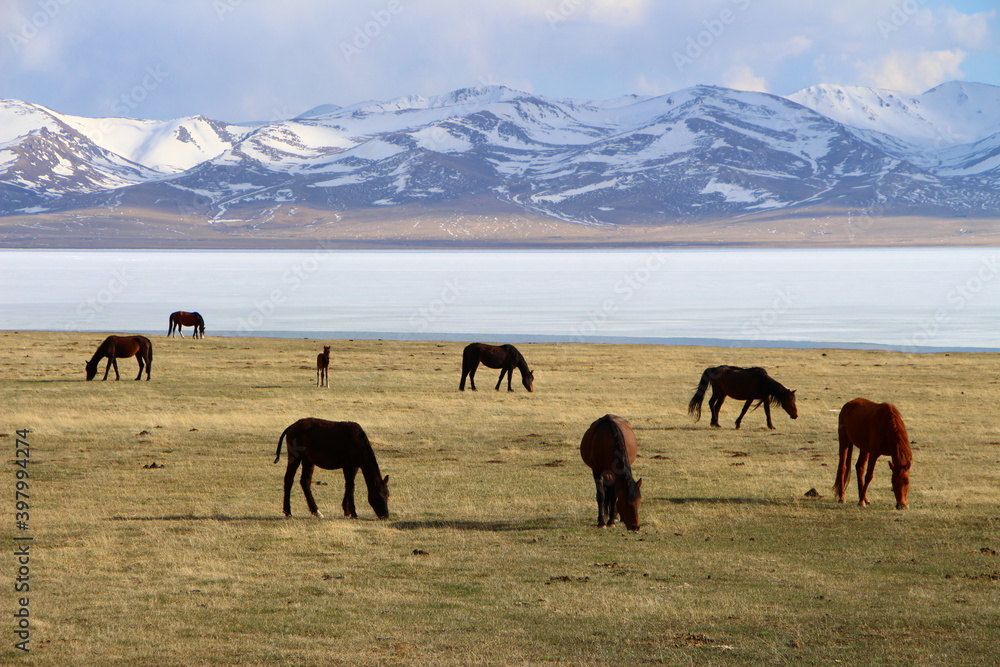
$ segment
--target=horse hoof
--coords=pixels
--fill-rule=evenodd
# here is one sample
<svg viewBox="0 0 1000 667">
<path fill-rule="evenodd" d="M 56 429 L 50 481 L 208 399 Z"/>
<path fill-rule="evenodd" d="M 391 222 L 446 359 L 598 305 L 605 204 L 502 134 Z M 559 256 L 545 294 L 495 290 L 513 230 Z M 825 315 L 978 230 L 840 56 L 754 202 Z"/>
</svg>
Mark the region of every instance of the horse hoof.
<svg viewBox="0 0 1000 667">
<path fill-rule="evenodd" d="M 317 518 L 321 519 L 325 518 L 323 514 L 319 511 L 318 510 L 311 513 Z"/>
</svg>

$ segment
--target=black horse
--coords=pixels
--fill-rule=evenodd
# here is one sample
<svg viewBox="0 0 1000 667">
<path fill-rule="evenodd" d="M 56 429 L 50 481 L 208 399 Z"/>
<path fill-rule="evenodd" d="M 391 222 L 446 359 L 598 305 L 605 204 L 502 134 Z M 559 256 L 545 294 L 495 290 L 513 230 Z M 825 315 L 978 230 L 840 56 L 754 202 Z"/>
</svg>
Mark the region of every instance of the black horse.
<svg viewBox="0 0 1000 667">
<path fill-rule="evenodd" d="M 466 376 L 468 377 L 471 390 L 476 391 L 474 379 L 477 368 L 480 363 L 490 368 L 500 368 L 501 372 L 495 389 L 499 391 L 505 374 L 507 375 L 508 391 L 513 391 L 511 384 L 512 372 L 515 367 L 519 369 L 523 386 L 530 392 L 533 391 L 533 374 L 523 356 L 513 345 L 507 344 L 497 346 L 480 343 L 472 343 L 465 347 L 463 352 L 462 373 L 459 389 L 465 391 Z"/>
<path fill-rule="evenodd" d="M 709 404 L 711 412 L 711 426 L 719 427 L 719 413 L 726 396 L 746 401 L 735 423 L 735 427 L 739 429 L 743 418 L 753 402 L 758 401 L 757 407 L 764 406 L 768 429 L 774 429 L 769 408 L 773 404 L 780 405 L 793 420 L 798 416 L 794 390 L 789 390 L 768 375 L 765 369 L 759 367 L 743 368 L 723 365 L 707 368 L 703 373 L 696 391 L 689 404 L 688 412 L 695 416 L 696 421 L 700 418 L 702 401 L 710 383 L 713 391 Z"/>
<path fill-rule="evenodd" d="M 86 364 L 86 380 L 90 381 L 97 375 L 99 362 L 107 356 L 108 360 L 103 379 L 107 380 L 109 370 L 113 367 L 116 374 L 116 380 L 121 380 L 116 358 L 136 357 L 139 366 L 139 370 L 135 380 L 140 380 L 145 369 L 147 382 L 150 378 L 153 353 L 152 345 L 149 339 L 142 335 L 128 336 L 118 336 L 112 335 L 107 337 L 97 349 L 91 359 Z"/>
<path fill-rule="evenodd" d="M 382 477 L 375 455 L 368 438 L 361 426 L 354 422 L 336 422 L 315 418 L 305 418 L 297 421 L 284 430 L 279 438 L 275 462 L 279 461 L 282 442 L 288 436 L 288 461 L 284 481 L 283 511 L 286 516 L 291 516 L 290 493 L 296 471 L 301 463 L 302 471 L 300 481 L 310 512 L 317 517 L 322 517 L 311 492 L 311 481 L 315 466 L 327 469 L 342 468 L 345 480 L 345 490 L 342 507 L 346 517 L 357 518 L 354 500 L 354 483 L 357 470 L 361 468 L 368 490 L 368 500 L 379 519 L 388 517 L 387 499 L 389 495 L 388 476 Z"/>
</svg>

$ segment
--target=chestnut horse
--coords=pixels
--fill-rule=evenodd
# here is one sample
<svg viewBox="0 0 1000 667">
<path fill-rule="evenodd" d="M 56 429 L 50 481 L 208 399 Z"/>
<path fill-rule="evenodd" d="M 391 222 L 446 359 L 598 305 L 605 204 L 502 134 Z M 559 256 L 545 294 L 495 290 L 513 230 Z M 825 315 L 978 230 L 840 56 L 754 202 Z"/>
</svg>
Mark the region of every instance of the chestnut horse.
<svg viewBox="0 0 1000 667">
<path fill-rule="evenodd" d="M 464 392 L 467 375 L 469 380 L 471 390 L 476 391 L 474 380 L 476 371 L 480 363 L 489 368 L 500 368 L 501 372 L 495 390 L 499 390 L 505 374 L 507 375 L 508 391 L 513 391 L 511 386 L 512 372 L 515 366 L 520 370 L 522 384 L 529 392 L 533 392 L 533 374 L 523 356 L 513 345 L 507 344 L 497 346 L 481 343 L 472 343 L 465 347 L 463 352 L 462 373 L 459 390 Z"/>
<path fill-rule="evenodd" d="M 599 527 L 612 526 L 619 514 L 629 530 L 638 530 L 640 526 L 638 510 L 641 500 L 641 479 L 637 481 L 633 478 L 631 466 L 637 456 L 637 443 L 634 432 L 629 422 L 619 416 L 608 414 L 592 423 L 582 438 L 580 450 L 583 461 L 592 469 L 596 490 Z"/>
<path fill-rule="evenodd" d="M 361 426 L 354 422 L 336 422 L 315 418 L 303 418 L 287 427 L 280 435 L 274 463 L 279 462 L 282 442 L 288 436 L 288 461 L 284 481 L 283 511 L 286 516 L 291 516 L 290 493 L 296 471 L 301 463 L 302 469 L 300 484 L 312 515 L 322 518 L 311 491 L 311 483 L 315 465 L 325 469 L 342 468 L 345 480 L 345 490 L 342 507 L 346 517 L 357 518 L 354 500 L 354 484 L 356 473 L 360 467 L 368 489 L 368 500 L 379 519 L 388 517 L 387 499 L 389 495 L 388 476 L 382 478 L 376 458 L 368 438 Z"/>
<path fill-rule="evenodd" d="M 867 489 L 872 479 L 877 460 L 882 455 L 890 456 L 891 481 L 897 509 L 906 509 L 912 456 L 907 430 L 898 409 L 890 403 L 876 403 L 863 398 L 857 398 L 843 405 L 838 419 L 839 463 L 834 490 L 837 499 L 843 503 L 850 474 L 850 468 L 854 445 L 859 449 L 856 467 L 860 506 L 868 506 Z"/>
<path fill-rule="evenodd" d="M 116 375 L 116 380 L 120 379 L 119 371 L 116 359 L 136 356 L 140 370 L 134 380 L 140 380 L 145 366 L 147 382 L 150 378 L 153 353 L 152 345 L 149 339 L 142 335 L 128 336 L 119 336 L 111 335 L 106 338 L 97 349 L 90 361 L 86 362 L 86 380 L 91 381 L 97 373 L 99 363 L 104 357 L 108 358 L 103 380 L 107 380 L 109 370 L 113 365 Z"/>
<path fill-rule="evenodd" d="M 775 404 L 780 405 L 792 419 L 797 419 L 797 410 L 794 390 L 789 390 L 769 376 L 763 368 L 758 367 L 744 368 L 722 365 L 708 368 L 703 372 L 697 389 L 688 406 L 688 412 L 695 415 L 695 421 L 700 420 L 702 402 L 709 383 L 712 387 L 712 395 L 708 402 L 711 412 L 711 426 L 719 427 L 719 413 L 726 396 L 746 401 L 740 414 L 735 421 L 735 428 L 739 429 L 743 418 L 754 401 L 758 401 L 756 408 L 763 404 L 768 428 L 775 429 L 771 419 L 770 405 Z"/>
<path fill-rule="evenodd" d="M 172 336 L 175 331 L 183 338 L 182 326 L 189 326 L 194 327 L 193 338 L 204 338 L 205 326 L 203 317 L 197 312 L 176 311 L 170 315 L 169 322 L 168 337 Z"/>
<path fill-rule="evenodd" d="M 317 355 L 316 365 L 317 373 L 317 386 L 324 386 L 329 387 L 328 373 L 330 357 L 330 346 L 324 346 L 323 352 Z"/>
</svg>

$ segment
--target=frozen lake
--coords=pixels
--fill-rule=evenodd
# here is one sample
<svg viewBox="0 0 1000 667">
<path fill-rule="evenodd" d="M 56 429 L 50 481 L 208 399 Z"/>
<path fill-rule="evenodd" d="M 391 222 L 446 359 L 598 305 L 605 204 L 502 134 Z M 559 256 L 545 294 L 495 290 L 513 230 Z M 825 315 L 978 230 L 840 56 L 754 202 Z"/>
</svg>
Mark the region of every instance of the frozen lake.
<svg viewBox="0 0 1000 667">
<path fill-rule="evenodd" d="M 1000 349 L 1000 248 L 964 249 L 670 250 L 548 251 L 60 251 L 0 250 L 0 328 L 166 333 L 169 312 L 195 309 L 205 316 L 208 334 L 467 339 L 516 342 L 526 340 L 630 340 L 636 342 L 707 342 L 723 344 L 859 345 L 897 348 Z"/>
</svg>

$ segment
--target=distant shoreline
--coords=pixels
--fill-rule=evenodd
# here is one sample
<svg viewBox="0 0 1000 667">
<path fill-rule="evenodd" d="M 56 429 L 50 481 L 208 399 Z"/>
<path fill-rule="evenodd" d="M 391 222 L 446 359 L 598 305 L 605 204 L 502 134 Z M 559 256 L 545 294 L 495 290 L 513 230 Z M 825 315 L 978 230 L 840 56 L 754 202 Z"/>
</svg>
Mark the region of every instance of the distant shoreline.
<svg viewBox="0 0 1000 667">
<path fill-rule="evenodd" d="M 233 330 L 219 330 L 209 337 L 224 338 L 269 338 L 315 340 L 380 340 L 434 342 L 503 342 L 516 344 L 544 343 L 631 345 L 656 345 L 674 347 L 745 348 L 839 350 L 853 350 L 929 354 L 995 353 L 1000 352 L 1000 347 L 970 347 L 900 346 L 874 343 L 788 340 L 742 340 L 713 338 L 598 336 L 582 337 L 557 335 L 507 334 L 496 337 L 472 334 L 389 332 L 313 331 L 257 331 L 246 333 Z M 0 329 L 0 333 L 16 333 L 21 331 L 74 334 L 94 334 L 98 336 L 126 331 L 29 329 L 23 327 L 16 329 Z M 145 330 L 139 329 L 126 332 L 156 337 L 165 337 L 163 330 Z"/>
</svg>

